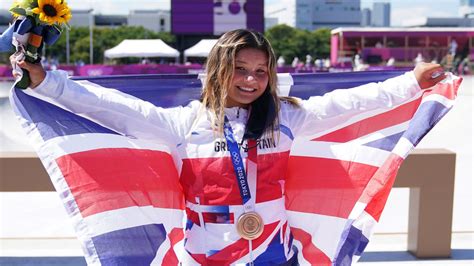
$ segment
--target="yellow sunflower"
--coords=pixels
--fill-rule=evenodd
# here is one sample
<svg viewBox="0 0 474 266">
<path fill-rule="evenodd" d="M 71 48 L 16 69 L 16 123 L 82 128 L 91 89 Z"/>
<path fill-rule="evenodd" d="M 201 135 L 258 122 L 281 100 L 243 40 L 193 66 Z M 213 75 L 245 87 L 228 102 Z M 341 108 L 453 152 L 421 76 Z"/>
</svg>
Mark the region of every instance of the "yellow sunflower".
<svg viewBox="0 0 474 266">
<path fill-rule="evenodd" d="M 39 19 L 43 22 L 51 25 L 55 23 L 59 24 L 66 23 L 71 17 L 71 13 L 69 8 L 67 5 L 66 1 L 62 0 L 38 0 L 38 7 L 31 10 L 34 14 L 39 15 Z"/>
</svg>

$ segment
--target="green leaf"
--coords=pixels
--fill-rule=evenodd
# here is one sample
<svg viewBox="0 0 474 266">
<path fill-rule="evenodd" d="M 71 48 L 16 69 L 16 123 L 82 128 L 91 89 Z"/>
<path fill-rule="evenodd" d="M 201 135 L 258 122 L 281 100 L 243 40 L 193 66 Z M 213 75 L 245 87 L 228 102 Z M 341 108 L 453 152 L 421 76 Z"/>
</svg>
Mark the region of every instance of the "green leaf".
<svg viewBox="0 0 474 266">
<path fill-rule="evenodd" d="M 14 7 L 10 9 L 10 12 L 18 15 L 26 16 L 27 14 L 26 15 L 26 10 L 22 8 L 18 7 Z"/>
<path fill-rule="evenodd" d="M 34 14 L 36 15 L 30 15 L 30 17 L 34 19 L 35 25 L 40 25 L 41 23 L 41 22 L 38 15 Z"/>
</svg>

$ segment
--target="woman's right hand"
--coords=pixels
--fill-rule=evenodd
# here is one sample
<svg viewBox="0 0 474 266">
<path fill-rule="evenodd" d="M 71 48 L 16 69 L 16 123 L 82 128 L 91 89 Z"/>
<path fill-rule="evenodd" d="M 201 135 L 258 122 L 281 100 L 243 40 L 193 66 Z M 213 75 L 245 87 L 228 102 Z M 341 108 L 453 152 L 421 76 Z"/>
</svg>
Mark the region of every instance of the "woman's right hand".
<svg viewBox="0 0 474 266">
<path fill-rule="evenodd" d="M 421 89 L 426 89 L 430 88 L 435 85 L 442 80 L 446 78 L 446 73 L 445 75 L 444 70 L 441 65 L 438 64 L 421 62 L 422 63 L 417 64 L 414 70 L 414 73 L 419 85 Z"/>
<path fill-rule="evenodd" d="M 13 69 L 12 73 L 15 78 L 17 78 L 22 75 L 16 69 L 16 67 L 19 67 L 25 69 L 29 72 L 30 79 L 31 81 L 29 87 L 32 89 L 36 88 L 38 85 L 42 83 L 46 76 L 46 72 L 41 65 L 42 64 L 34 64 L 26 62 L 24 59 L 19 60 L 16 58 L 18 58 L 17 54 L 13 54 L 10 58 L 11 66 L 12 64 Z"/>
</svg>

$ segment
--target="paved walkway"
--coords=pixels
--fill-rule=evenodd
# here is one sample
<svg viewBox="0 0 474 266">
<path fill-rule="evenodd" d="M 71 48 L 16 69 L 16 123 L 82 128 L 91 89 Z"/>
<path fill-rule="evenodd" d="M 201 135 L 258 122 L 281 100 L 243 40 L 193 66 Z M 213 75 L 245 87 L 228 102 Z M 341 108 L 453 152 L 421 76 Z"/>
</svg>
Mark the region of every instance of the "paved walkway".
<svg viewBox="0 0 474 266">
<path fill-rule="evenodd" d="M 357 265 L 368 266 L 402 265 L 442 265 L 446 266 L 463 265 L 474 265 L 474 233 L 452 233 L 452 254 L 451 258 L 435 259 L 425 259 L 421 260 L 416 258 L 407 251 L 407 234 L 375 234 L 371 239 L 371 241 L 367 247 L 366 251 Z"/>
<path fill-rule="evenodd" d="M 369 266 L 402 265 L 440 265 L 446 266 L 469 265 L 474 265 L 474 233 L 453 233 L 452 238 L 452 256 L 448 259 L 433 259 L 419 260 L 406 251 L 407 247 L 407 234 L 375 234 L 372 238 L 361 260 L 355 265 Z M 0 265 L 11 266 L 81 266 L 86 265 L 85 260 L 81 257 L 82 252 L 76 239 L 68 238 L 62 239 L 0 239 Z"/>
</svg>

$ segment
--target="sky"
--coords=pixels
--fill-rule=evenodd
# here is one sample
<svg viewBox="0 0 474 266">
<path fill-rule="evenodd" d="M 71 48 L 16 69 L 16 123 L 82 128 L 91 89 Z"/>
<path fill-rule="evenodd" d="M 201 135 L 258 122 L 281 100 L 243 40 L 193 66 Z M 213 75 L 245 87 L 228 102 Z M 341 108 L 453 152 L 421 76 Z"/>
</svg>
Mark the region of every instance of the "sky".
<svg viewBox="0 0 474 266">
<path fill-rule="evenodd" d="M 460 0 L 375 0 L 361 0 L 361 8 L 371 8 L 374 2 L 391 2 L 391 26 L 403 26 L 403 21 L 416 19 L 418 17 L 458 17 L 459 4 Z M 88 9 L 93 8 L 95 13 L 108 14 L 128 14 L 129 10 L 138 9 L 170 9 L 170 0 L 68 0 L 69 5 L 74 9 Z M 0 0 L 2 10 L 7 8 L 13 0 Z M 267 6 L 276 4 L 279 0 L 265 0 L 265 5 Z"/>
</svg>

